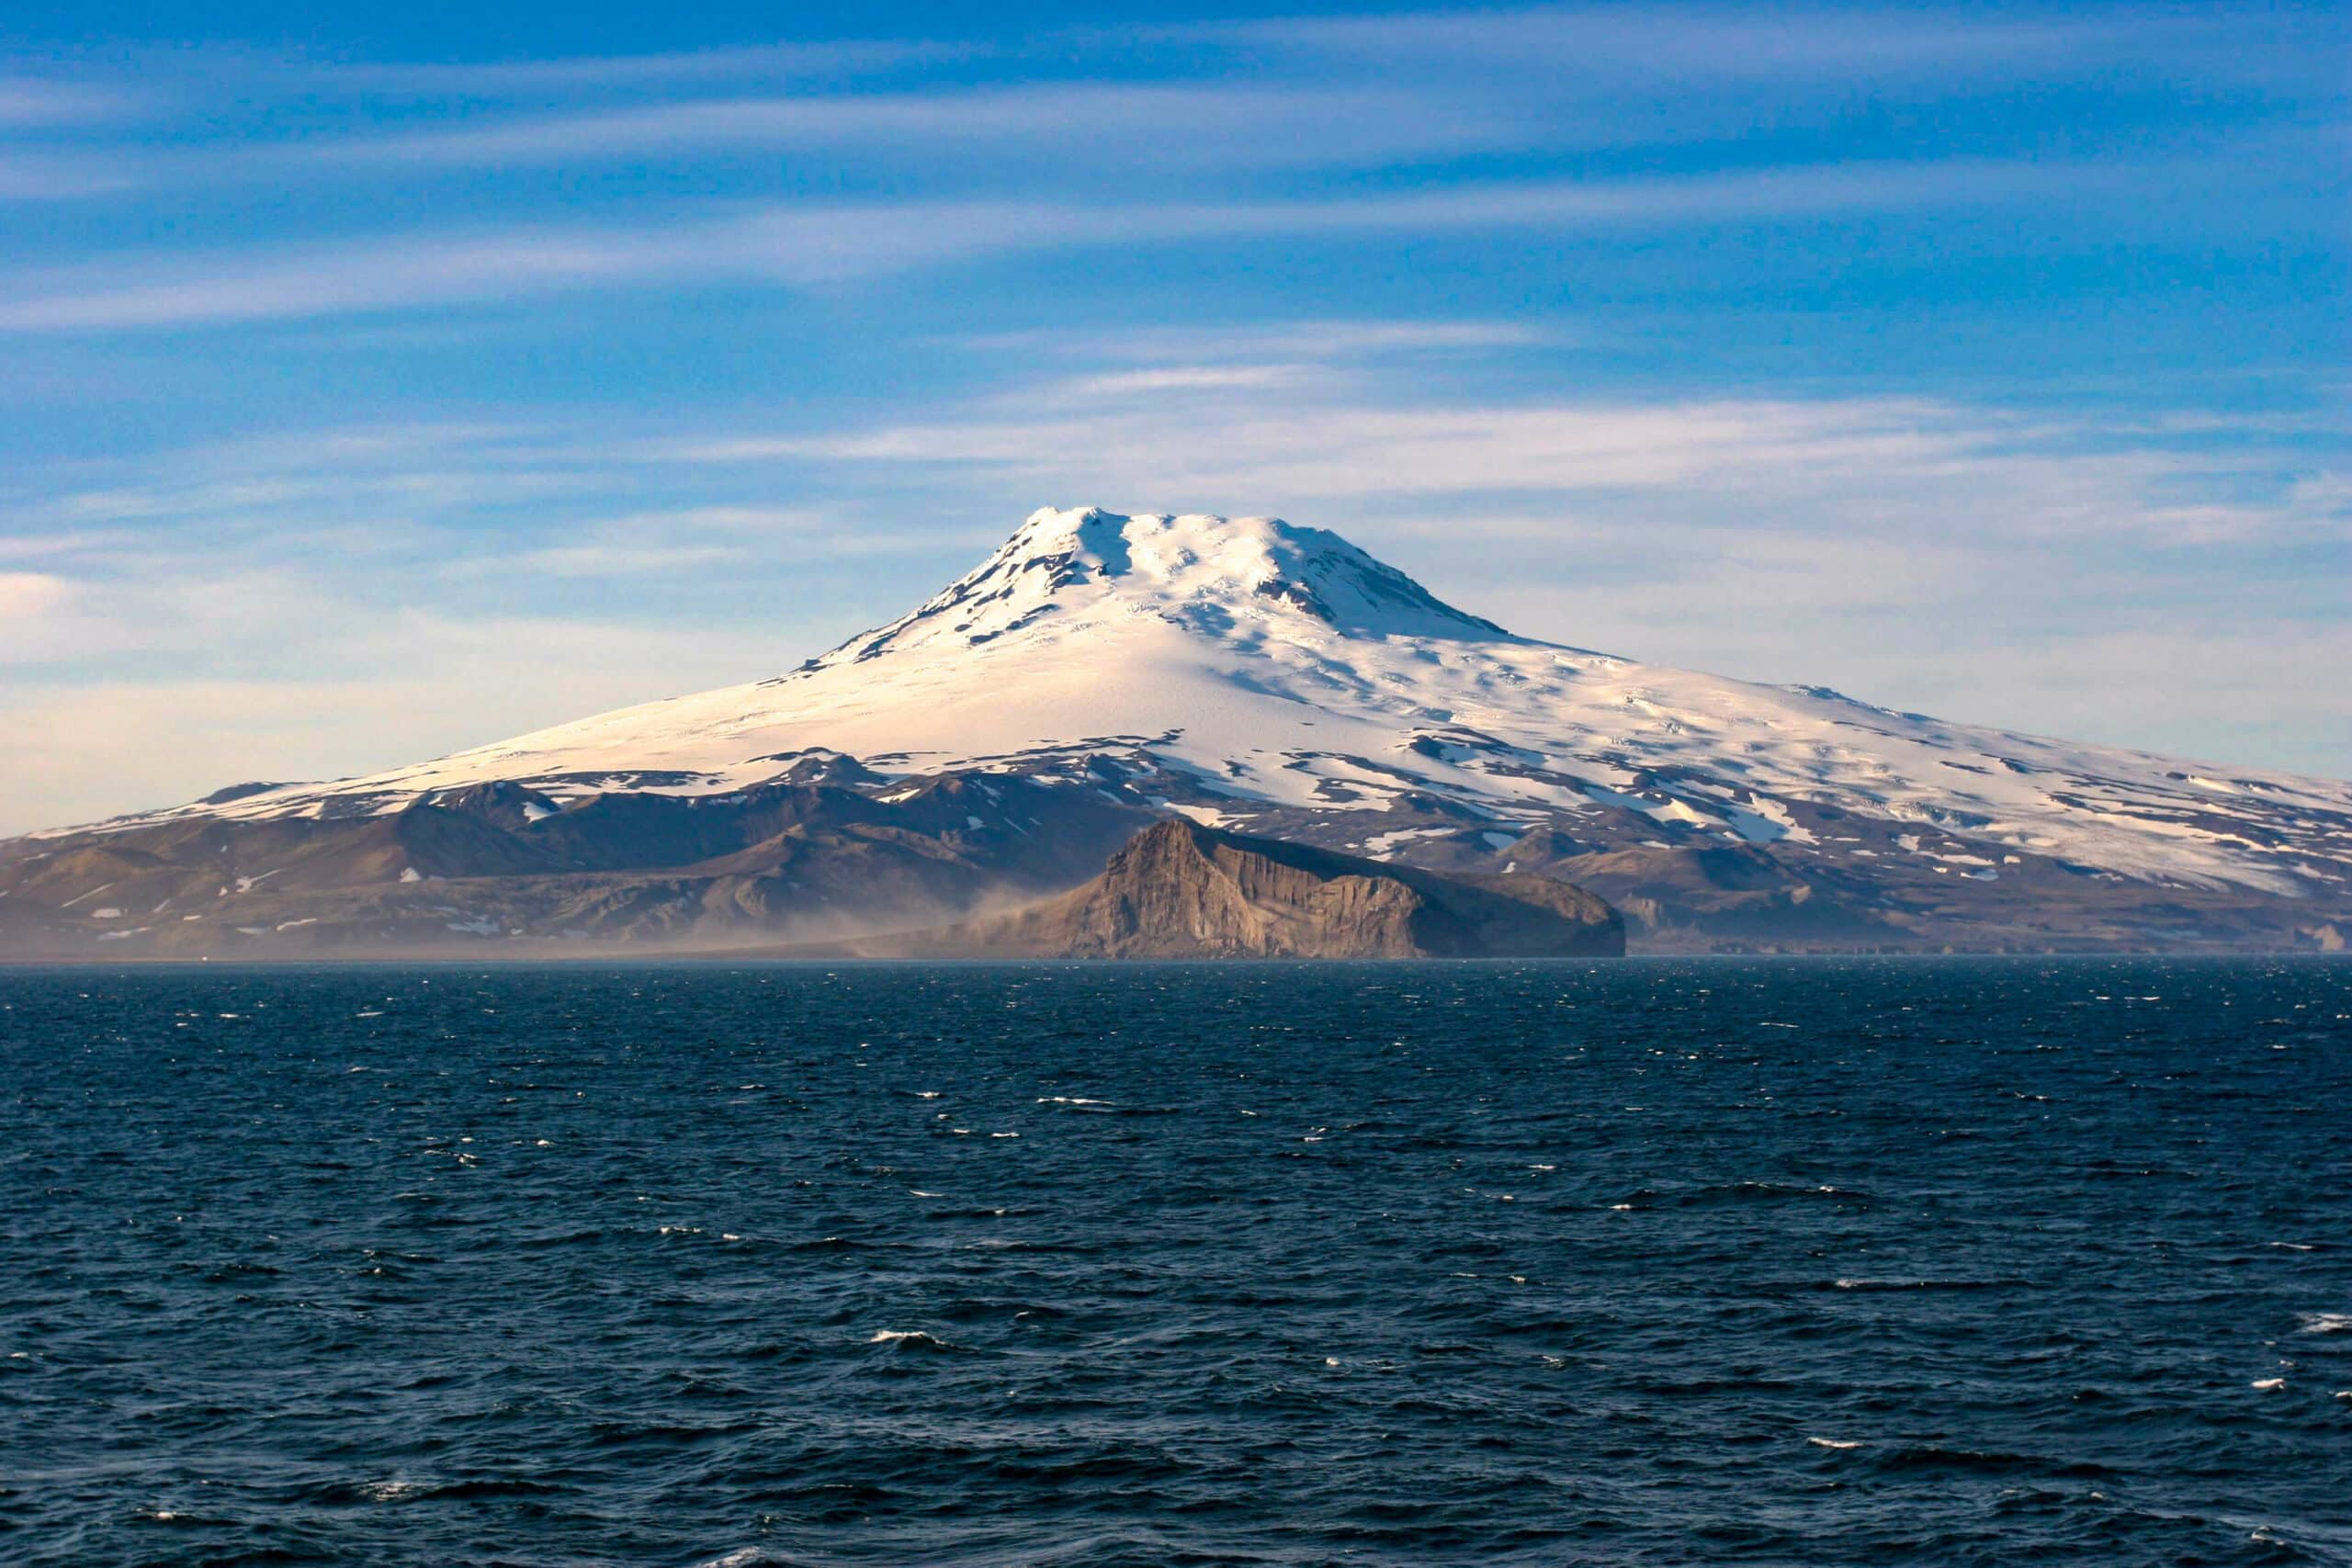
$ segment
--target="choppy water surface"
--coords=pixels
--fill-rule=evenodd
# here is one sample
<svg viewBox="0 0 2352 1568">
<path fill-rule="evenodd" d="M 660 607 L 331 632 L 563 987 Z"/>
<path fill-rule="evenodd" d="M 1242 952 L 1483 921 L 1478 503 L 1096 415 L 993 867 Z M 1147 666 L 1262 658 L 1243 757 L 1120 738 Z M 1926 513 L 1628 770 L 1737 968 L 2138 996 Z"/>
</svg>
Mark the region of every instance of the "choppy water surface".
<svg viewBox="0 0 2352 1568">
<path fill-rule="evenodd" d="M 1602 965 L 175 970 L 0 973 L 0 1560 L 28 1563 L 1673 1563 L 2352 1562 L 2352 964 L 2316 963 L 1634 962 Z"/>
</svg>

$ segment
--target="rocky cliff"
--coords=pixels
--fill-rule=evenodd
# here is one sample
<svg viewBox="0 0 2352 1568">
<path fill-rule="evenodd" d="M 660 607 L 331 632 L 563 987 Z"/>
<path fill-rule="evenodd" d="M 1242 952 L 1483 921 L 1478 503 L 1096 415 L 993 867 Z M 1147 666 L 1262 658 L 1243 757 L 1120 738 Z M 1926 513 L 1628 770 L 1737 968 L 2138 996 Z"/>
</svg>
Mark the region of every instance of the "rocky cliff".
<svg viewBox="0 0 2352 1568">
<path fill-rule="evenodd" d="M 1112 958 L 1295 957 L 1300 958 L 1536 957 L 1623 954 L 1624 935 L 1618 913 L 1601 899 L 1565 883 L 1535 875 L 1450 876 L 1296 844 L 1226 833 L 1181 818 L 1161 821 L 1137 834 L 1114 855 L 1101 876 L 1066 894 L 1005 915 L 851 945 L 842 950 L 866 955 Z"/>
</svg>

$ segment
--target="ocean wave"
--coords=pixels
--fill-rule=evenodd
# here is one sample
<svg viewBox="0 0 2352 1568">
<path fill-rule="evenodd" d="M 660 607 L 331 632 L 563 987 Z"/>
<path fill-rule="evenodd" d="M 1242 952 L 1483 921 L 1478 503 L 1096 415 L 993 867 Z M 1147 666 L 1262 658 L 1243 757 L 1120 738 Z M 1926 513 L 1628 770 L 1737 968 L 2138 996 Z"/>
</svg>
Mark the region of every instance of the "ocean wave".
<svg viewBox="0 0 2352 1568">
<path fill-rule="evenodd" d="M 2342 1480 L 2311 1456 L 2352 1413 L 2352 1314 L 2321 1187 L 2352 1111 L 2352 1050 L 2271 1055 L 2232 1032 L 2245 1018 L 2352 1004 L 2345 966 L 2116 961 L 2098 989 L 2211 993 L 2210 1008 L 2097 1025 L 2076 962 L 1776 964 L 1658 959 L 1587 967 L 850 968 L 605 966 L 130 974 L 11 973 L 0 987 L 0 1157 L 3 1407 L 39 1445 L 0 1443 L 0 1560 L 34 1568 L 264 1561 L 1076 1568 L 1170 1564 L 1736 1563 L 2320 1561 Z M 233 1009 L 267 1022 L 190 1047 L 173 1021 Z M 418 1048 L 384 1062 L 370 1008 L 392 1008 Z M 2049 1119 L 1993 1091 L 2030 1085 L 2067 1108 Z M 2097 1162 L 2202 1179 L 2110 1180 Z M 1806 1020 L 1804 1036 L 1746 1028 L 1746 1016 Z M 1713 987 L 1686 1016 L 1649 1006 Z"/>
<path fill-rule="evenodd" d="M 2014 1278 L 1963 1279 L 1841 1277 L 1811 1288 L 1858 1292 L 1964 1292 L 2002 1290 L 2027 1286 L 2030 1281 Z"/>
</svg>

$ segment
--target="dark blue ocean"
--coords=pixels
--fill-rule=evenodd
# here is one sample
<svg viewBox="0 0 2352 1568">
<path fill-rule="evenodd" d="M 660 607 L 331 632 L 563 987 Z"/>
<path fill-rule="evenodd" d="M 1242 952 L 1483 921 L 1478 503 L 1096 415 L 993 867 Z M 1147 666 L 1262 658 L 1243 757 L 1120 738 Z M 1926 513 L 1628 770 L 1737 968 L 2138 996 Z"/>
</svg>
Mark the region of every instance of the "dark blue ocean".
<svg viewBox="0 0 2352 1568">
<path fill-rule="evenodd" d="M 2352 1563 L 2352 964 L 2318 961 L 1654 961 L 1578 964 L 445 967 L 0 972 L 0 1560 L 12 1564 L 876 1564 Z"/>
</svg>

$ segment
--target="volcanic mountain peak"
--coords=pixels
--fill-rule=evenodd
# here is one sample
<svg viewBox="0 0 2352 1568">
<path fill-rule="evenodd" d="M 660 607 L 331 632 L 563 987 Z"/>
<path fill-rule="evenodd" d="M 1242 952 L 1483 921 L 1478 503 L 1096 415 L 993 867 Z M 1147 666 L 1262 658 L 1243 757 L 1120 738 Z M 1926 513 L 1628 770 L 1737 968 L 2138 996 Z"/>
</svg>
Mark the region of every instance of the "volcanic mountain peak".
<svg viewBox="0 0 2352 1568">
<path fill-rule="evenodd" d="M 1442 603 L 1416 581 L 1327 530 L 1301 527 L 1275 518 L 1184 514 L 1124 515 L 1089 507 L 1037 510 L 988 559 L 904 618 L 851 639 L 801 668 L 809 671 L 929 649 L 979 649 L 1009 634 L 1043 626 L 1063 634 L 1141 615 L 1216 637 L 1245 630 L 1287 638 L 1425 637 L 1476 640 L 1509 639 L 1501 627 Z"/>
<path fill-rule="evenodd" d="M 2352 784 L 2192 763 L 1957 724 L 1861 704 L 1823 688 L 1771 686 L 1620 659 L 1514 636 L 1451 606 L 1337 536 L 1269 518 L 1117 514 L 1085 507 L 1034 513 L 991 557 L 910 614 L 775 678 L 622 709 L 363 778 L 270 787 L 103 825 L 107 834 L 183 821 L 326 821 L 391 816 L 444 792 L 503 783 L 530 792 L 515 807 L 542 838 L 596 803 L 650 796 L 707 800 L 716 811 L 820 767 L 857 767 L 848 784 L 888 805 L 927 775 L 1020 776 L 1060 797 L 1150 811 L 1367 855 L 1507 869 L 1525 835 L 1640 855 L 1756 852 L 1875 888 L 1904 883 L 1975 906 L 2017 898 L 2035 877 L 2064 889 L 2098 876 L 2174 891 L 2238 889 L 2332 909 L 2352 894 Z M 1053 838 L 1057 811 L 1006 816 L 1004 831 Z M 957 812 L 996 825 L 1001 811 Z"/>
</svg>

